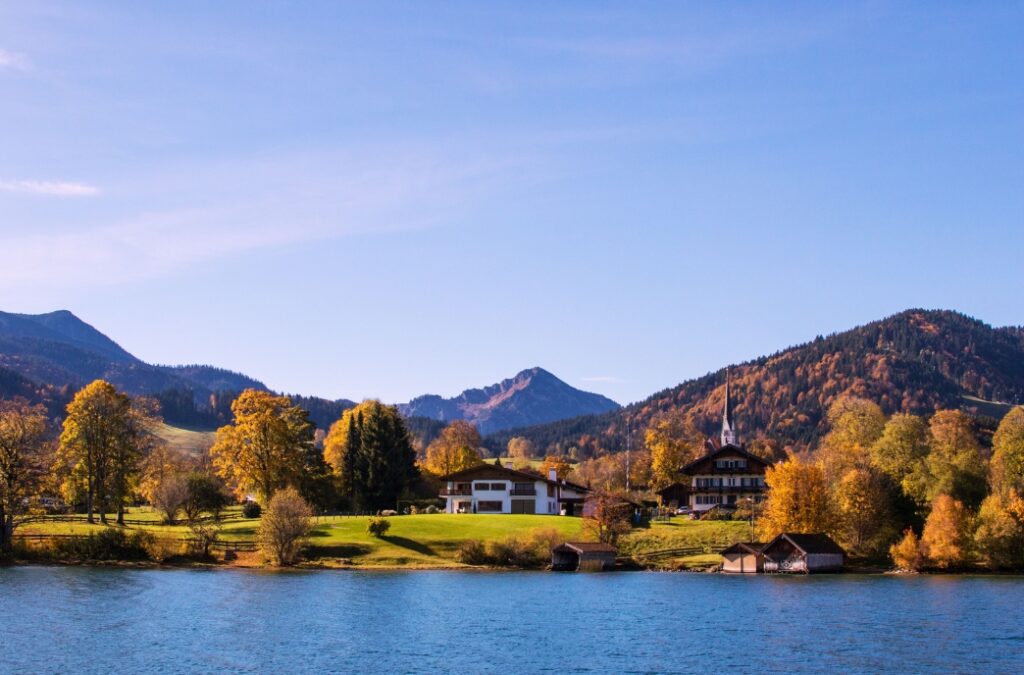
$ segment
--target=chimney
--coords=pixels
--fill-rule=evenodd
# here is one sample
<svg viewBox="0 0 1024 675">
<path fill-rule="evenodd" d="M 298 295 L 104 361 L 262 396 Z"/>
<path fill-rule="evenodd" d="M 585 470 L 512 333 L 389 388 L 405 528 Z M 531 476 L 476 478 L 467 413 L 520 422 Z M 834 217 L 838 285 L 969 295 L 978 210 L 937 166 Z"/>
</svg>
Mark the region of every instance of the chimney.
<svg viewBox="0 0 1024 675">
<path fill-rule="evenodd" d="M 558 482 L 557 481 L 557 472 L 554 468 L 548 470 L 548 477 L 550 481 Z"/>
</svg>

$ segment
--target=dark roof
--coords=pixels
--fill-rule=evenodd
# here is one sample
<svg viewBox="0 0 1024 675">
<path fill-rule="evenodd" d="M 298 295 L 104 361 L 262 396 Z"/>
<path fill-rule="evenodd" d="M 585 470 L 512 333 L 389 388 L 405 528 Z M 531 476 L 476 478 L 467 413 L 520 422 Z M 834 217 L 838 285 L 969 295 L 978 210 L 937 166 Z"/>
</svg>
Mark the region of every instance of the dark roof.
<svg viewBox="0 0 1024 675">
<path fill-rule="evenodd" d="M 765 542 L 738 542 L 720 552 L 723 555 L 737 553 L 760 553 L 765 546 Z"/>
<path fill-rule="evenodd" d="M 579 553 L 600 552 L 604 552 L 617 553 L 617 548 L 611 544 L 588 542 L 566 542 L 554 549 L 567 548 L 572 549 Z"/>
<path fill-rule="evenodd" d="M 845 555 L 845 551 L 827 535 L 822 533 L 781 533 L 761 550 L 766 550 L 783 538 L 788 539 L 791 544 L 806 554 L 838 554 Z"/>
<path fill-rule="evenodd" d="M 540 480 L 553 485 L 561 485 L 580 492 L 590 492 L 589 488 L 564 480 L 554 481 L 539 473 L 529 472 L 512 469 L 505 467 L 481 462 L 481 463 L 469 468 L 440 477 L 441 481 L 452 481 L 469 479 L 475 474 L 481 471 L 490 471 L 508 475 L 510 479 L 518 479 L 531 482 Z"/>
<path fill-rule="evenodd" d="M 771 461 L 753 454 L 740 447 L 729 444 L 720 447 L 693 460 L 680 469 L 680 473 L 684 473 L 691 468 L 702 462 L 706 461 L 726 452 L 735 452 L 762 465 L 769 466 L 774 463 Z"/>
</svg>

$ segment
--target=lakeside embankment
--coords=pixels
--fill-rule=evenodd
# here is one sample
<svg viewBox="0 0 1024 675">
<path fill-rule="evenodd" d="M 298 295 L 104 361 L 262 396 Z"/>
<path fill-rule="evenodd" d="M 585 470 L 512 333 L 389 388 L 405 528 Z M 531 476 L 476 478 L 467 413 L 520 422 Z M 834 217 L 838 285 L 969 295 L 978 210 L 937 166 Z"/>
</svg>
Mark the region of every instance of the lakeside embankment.
<svg viewBox="0 0 1024 675">
<path fill-rule="evenodd" d="M 299 567 L 323 569 L 468 569 L 492 565 L 473 565 L 460 561 L 460 550 L 471 540 L 504 553 L 503 545 L 530 546 L 541 549 L 553 541 L 584 540 L 583 523 L 579 518 L 541 515 L 421 514 L 389 517 L 391 526 L 385 537 L 373 537 L 367 531 L 368 516 L 332 516 L 315 518 Z M 258 520 L 241 518 L 233 511 L 218 525 L 217 543 L 211 560 L 194 560 L 181 554 L 191 534 L 187 525 L 161 525 L 157 514 L 147 509 L 134 509 L 129 515 L 130 526 L 117 527 L 61 519 L 26 524 L 19 528 L 19 562 L 162 564 L 182 566 L 265 567 L 265 560 L 253 547 Z M 638 560 L 639 566 L 655 569 L 689 569 L 717 565 L 720 559 L 716 551 L 749 535 L 746 522 L 673 520 L 634 530 L 620 540 L 620 555 Z M 64 541 L 118 530 L 126 537 L 150 536 L 166 544 L 154 560 L 145 549 L 133 551 L 131 560 L 96 560 L 94 556 L 63 554 L 74 548 L 60 545 Z"/>
</svg>

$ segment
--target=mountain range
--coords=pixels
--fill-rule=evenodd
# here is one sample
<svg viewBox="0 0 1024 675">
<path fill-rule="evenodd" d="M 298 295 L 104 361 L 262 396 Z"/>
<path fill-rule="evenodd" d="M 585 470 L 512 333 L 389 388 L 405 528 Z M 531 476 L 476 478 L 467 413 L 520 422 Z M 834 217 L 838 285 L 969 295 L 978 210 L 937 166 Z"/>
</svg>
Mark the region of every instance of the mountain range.
<svg viewBox="0 0 1024 675">
<path fill-rule="evenodd" d="M 230 404 L 240 391 L 247 388 L 268 389 L 261 381 L 238 373 L 205 365 L 169 366 L 147 364 L 67 310 L 37 315 L 0 313 L 0 396 L 21 396 L 47 404 L 53 415 L 60 415 L 76 389 L 93 380 L 103 378 L 130 394 L 153 396 L 160 402 L 165 420 L 174 425 L 197 429 L 210 429 L 230 421 Z M 523 371 L 512 378 L 481 389 L 469 389 L 451 400 L 434 395 L 421 396 L 399 407 L 408 418 L 427 418 L 412 424 L 414 432 L 429 440 L 440 426 L 432 423 L 464 419 L 476 424 L 484 434 L 517 426 L 526 426 L 618 409 L 618 404 L 602 396 L 577 390 L 539 367 Z M 334 400 L 293 395 L 292 399 L 304 407 L 319 428 L 326 428 L 354 403 L 344 399 Z"/>
<path fill-rule="evenodd" d="M 849 395 L 875 400 L 887 414 L 901 411 L 924 414 L 943 408 L 962 408 L 979 418 L 988 429 L 1014 404 L 1024 403 L 1024 327 L 996 328 L 954 311 L 912 309 L 847 331 L 823 337 L 728 368 L 735 417 L 743 440 L 766 444 L 778 452 L 785 448 L 802 449 L 813 445 L 827 429 L 825 414 L 830 404 L 840 396 Z M 512 435 L 524 435 L 544 452 L 565 453 L 575 446 L 578 457 L 595 456 L 624 449 L 632 431 L 632 447 L 640 447 L 643 429 L 657 416 L 676 411 L 687 411 L 705 434 L 714 437 L 721 422 L 726 376 L 725 367 L 658 393 L 616 411 L 492 434 L 484 442 L 493 450 L 501 449 Z"/>
<path fill-rule="evenodd" d="M 402 415 L 424 417 L 442 421 L 465 420 L 474 424 L 483 435 L 505 429 L 533 425 L 585 415 L 605 413 L 620 408 L 617 403 L 601 395 L 582 391 L 572 387 L 542 368 L 535 367 L 519 373 L 514 377 L 480 389 L 470 389 L 453 398 L 446 399 L 436 395 L 421 396 L 399 406 Z"/>
</svg>

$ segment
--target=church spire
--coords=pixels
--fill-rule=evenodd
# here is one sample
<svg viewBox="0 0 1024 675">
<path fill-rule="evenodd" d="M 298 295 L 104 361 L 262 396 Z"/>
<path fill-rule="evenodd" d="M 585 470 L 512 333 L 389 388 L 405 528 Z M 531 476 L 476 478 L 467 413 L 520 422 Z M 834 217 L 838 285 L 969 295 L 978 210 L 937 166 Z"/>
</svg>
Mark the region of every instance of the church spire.
<svg viewBox="0 0 1024 675">
<path fill-rule="evenodd" d="M 722 446 L 731 445 L 739 447 L 739 441 L 733 417 L 730 392 L 730 383 L 729 370 L 727 367 L 726 374 L 726 385 L 721 434 L 721 442 Z"/>
</svg>

